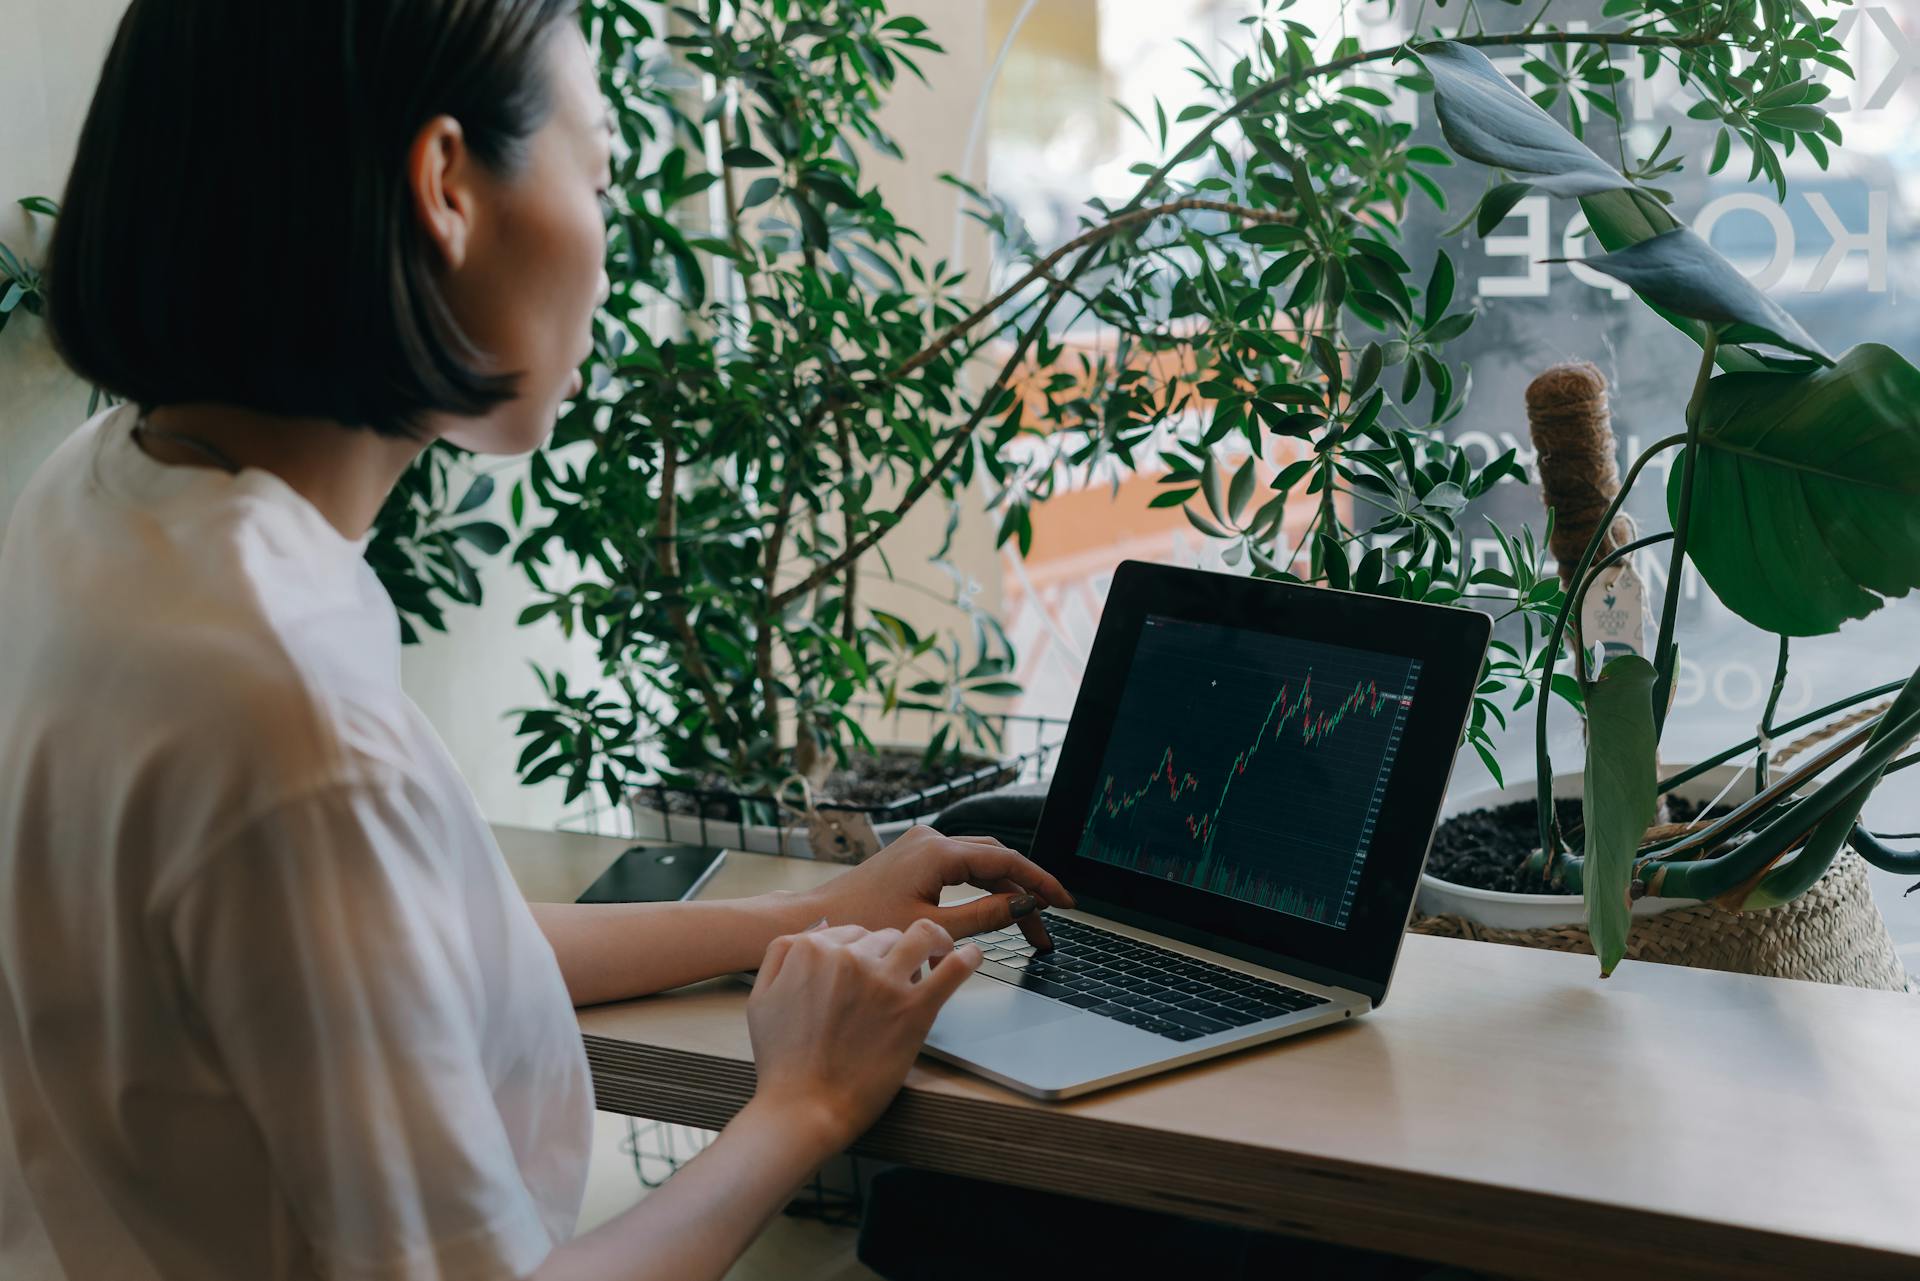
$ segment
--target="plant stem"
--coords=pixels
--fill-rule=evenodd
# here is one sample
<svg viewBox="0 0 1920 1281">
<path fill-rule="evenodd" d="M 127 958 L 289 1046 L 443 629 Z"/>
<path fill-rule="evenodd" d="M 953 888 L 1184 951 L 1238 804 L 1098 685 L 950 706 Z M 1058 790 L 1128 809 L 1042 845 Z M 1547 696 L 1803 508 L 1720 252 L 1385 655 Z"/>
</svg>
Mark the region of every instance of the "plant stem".
<svg viewBox="0 0 1920 1281">
<path fill-rule="evenodd" d="M 1774 731 L 1778 734 L 1789 733 L 1835 713 L 1898 690 L 1907 683 L 1903 680 L 1891 682 L 1845 697 L 1778 726 Z M 1759 740 L 1756 736 L 1661 780 L 1658 785 L 1659 793 L 1664 794 L 1758 746 Z"/>
<path fill-rule="evenodd" d="M 836 429 L 836 447 L 842 472 L 843 494 L 843 546 L 850 546 L 856 539 L 854 489 L 855 484 L 853 444 L 844 416 L 836 411 L 834 418 Z M 859 565 L 856 561 L 849 563 L 846 569 L 841 607 L 840 634 L 843 640 L 851 642 L 856 634 L 855 612 Z"/>
<path fill-rule="evenodd" d="M 1057 247 L 1006 288 L 965 317 L 948 327 L 924 348 L 886 374 L 887 382 L 896 382 L 933 359 L 1028 286 L 1045 278 L 1064 288 L 1066 284 L 1052 278 L 1051 271 L 1066 255 L 1105 239 L 1129 227 L 1175 213 L 1191 210 L 1218 212 L 1262 223 L 1291 223 L 1294 215 L 1203 198 L 1186 198 L 1155 206 L 1129 209 Z"/>
<path fill-rule="evenodd" d="M 1573 616 L 1578 617 L 1583 609 L 1585 597 L 1603 571 L 1641 549 L 1669 540 L 1674 536 L 1670 530 L 1637 539 L 1616 549 L 1596 562 L 1581 581 L 1573 607 Z"/>
<path fill-rule="evenodd" d="M 1544 646 L 1536 719 L 1536 788 L 1541 850 L 1550 861 L 1561 845 L 1553 805 L 1551 764 L 1547 742 L 1548 710 L 1555 666 L 1576 594 L 1569 592 L 1564 597 Z M 1635 460 L 1586 546 L 1569 582 L 1584 583 L 1600 547 L 1643 468 L 1658 453 L 1686 441 L 1685 434 L 1677 434 L 1653 443 Z"/>
<path fill-rule="evenodd" d="M 777 746 L 781 738 L 781 703 L 775 679 L 773 643 L 781 610 L 779 597 L 775 595 L 775 585 L 803 469 L 790 461 L 773 527 L 765 547 L 762 570 L 765 594 L 769 604 L 755 638 L 755 663 L 756 677 L 761 687 L 766 720 L 765 731 Z M 797 725 L 796 734 L 804 733 L 804 729 Z"/>
<path fill-rule="evenodd" d="M 1856 823 L 1853 828 L 1848 841 L 1867 863 L 1877 869 L 1901 875 L 1913 875 L 1920 872 L 1920 851 L 1898 851 L 1886 846 L 1878 836 Z M 1886 772 L 1892 773 L 1895 767 L 1890 765 Z"/>
<path fill-rule="evenodd" d="M 1777 811 L 1747 840 L 1712 858 L 1668 861 L 1665 852 L 1636 860 L 1635 875 L 1646 883 L 1649 895 L 1705 899 L 1739 898 L 1731 907 L 1747 909 L 1778 905 L 1802 891 L 1824 870 L 1835 849 L 1804 851 L 1787 865 L 1774 867 L 1778 860 L 1844 807 L 1850 831 L 1861 802 L 1904 745 L 1920 731 L 1920 707 L 1903 697 L 1870 727 L 1864 727 L 1847 741 L 1849 749 L 1864 738 L 1867 744 L 1853 762 L 1813 792 Z M 1584 860 L 1569 856 L 1559 870 L 1562 885 L 1579 889 Z M 1909 694 L 1920 693 L 1918 678 L 1903 683 Z"/>
<path fill-rule="evenodd" d="M 698 691 L 716 735 L 721 734 L 727 720 L 724 706 L 716 689 L 699 640 L 691 624 L 678 565 L 676 539 L 678 444 L 670 435 L 662 440 L 660 474 L 661 490 L 654 531 L 655 555 L 671 601 L 669 616 L 682 645 L 682 666 Z M 745 736 L 731 734 L 736 765 L 744 767 Z"/>
<path fill-rule="evenodd" d="M 1603 571 L 1639 550 L 1673 538 L 1672 532 L 1664 532 L 1637 539 L 1616 549 L 1597 561 L 1579 582 L 1569 615 L 1574 621 L 1576 644 L 1575 653 L 1579 678 L 1584 686 L 1588 679 L 1588 664 L 1587 646 L 1577 620 L 1583 619 L 1585 598 Z"/>
<path fill-rule="evenodd" d="M 1666 587 L 1654 653 L 1656 676 L 1652 693 L 1656 744 L 1663 731 L 1672 688 L 1675 660 L 1674 634 L 1685 567 L 1685 555 L 1690 529 L 1693 500 L 1693 484 L 1698 454 L 1698 421 L 1704 394 L 1713 371 L 1719 331 L 1711 326 L 1705 332 L 1695 386 L 1686 410 L 1686 448 L 1682 462 L 1681 494 L 1674 524 Z"/>
<path fill-rule="evenodd" d="M 1773 869 L 1772 864 L 1804 837 L 1844 810 L 1845 832 L 1850 832 L 1862 804 L 1892 760 L 1920 729 L 1920 675 L 1915 675 L 1892 706 L 1876 722 L 1867 745 L 1849 765 L 1729 854 L 1717 859 L 1659 865 L 1647 879 L 1650 893 L 1669 891 L 1679 897 L 1714 898 L 1738 893 L 1741 907 L 1775 906 L 1801 893 L 1822 873 L 1839 845 L 1814 849 L 1815 841 L 1789 864 Z"/>
<path fill-rule="evenodd" d="M 1783 634 L 1779 637 L 1778 658 L 1769 696 L 1759 724 L 1758 747 L 1755 765 L 1756 791 L 1766 788 L 1770 761 L 1773 718 L 1776 713 L 1788 670 L 1789 650 L 1789 637 Z"/>
</svg>

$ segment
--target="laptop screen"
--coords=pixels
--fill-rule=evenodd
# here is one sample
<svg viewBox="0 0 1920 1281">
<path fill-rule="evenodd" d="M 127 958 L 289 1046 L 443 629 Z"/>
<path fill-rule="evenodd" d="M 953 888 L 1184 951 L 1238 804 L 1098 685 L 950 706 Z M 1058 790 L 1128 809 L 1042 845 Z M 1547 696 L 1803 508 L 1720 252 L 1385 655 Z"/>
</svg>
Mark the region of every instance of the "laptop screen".
<svg viewBox="0 0 1920 1281">
<path fill-rule="evenodd" d="M 1079 835 L 1078 855 L 1343 930 L 1352 918 L 1361 877 L 1420 677 L 1420 659 L 1148 613 L 1114 715 L 1113 727 Z"/>
</svg>

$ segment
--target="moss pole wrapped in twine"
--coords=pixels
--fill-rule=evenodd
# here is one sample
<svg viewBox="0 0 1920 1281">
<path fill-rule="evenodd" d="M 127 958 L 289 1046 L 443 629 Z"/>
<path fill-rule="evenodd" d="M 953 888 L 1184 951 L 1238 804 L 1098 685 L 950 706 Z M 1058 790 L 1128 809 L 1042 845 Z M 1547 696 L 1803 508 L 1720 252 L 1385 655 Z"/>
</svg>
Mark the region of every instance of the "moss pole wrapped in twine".
<svg viewBox="0 0 1920 1281">
<path fill-rule="evenodd" d="M 1557 561 L 1562 585 L 1572 590 L 1571 575 L 1620 485 L 1605 377 L 1592 362 L 1557 363 L 1535 378 L 1526 389 L 1525 399 L 1543 501 L 1555 516 L 1550 548 Z M 1596 560 L 1634 538 L 1632 522 L 1622 513 L 1596 553 Z"/>
<path fill-rule="evenodd" d="M 1531 438 L 1536 450 L 1536 468 L 1544 504 L 1554 514 L 1550 545 L 1564 589 L 1574 591 L 1572 576 L 1621 484 L 1616 459 L 1617 442 L 1611 425 L 1607 380 L 1599 368 L 1589 361 L 1568 361 L 1548 367 L 1527 386 L 1525 397 Z M 1621 512 L 1595 552 L 1595 561 L 1633 540 L 1637 533 L 1631 519 Z M 1583 645 L 1582 621 L 1577 611 L 1568 619 L 1574 645 Z M 1656 822 L 1665 822 L 1668 807 L 1663 796 L 1656 811 Z"/>
</svg>

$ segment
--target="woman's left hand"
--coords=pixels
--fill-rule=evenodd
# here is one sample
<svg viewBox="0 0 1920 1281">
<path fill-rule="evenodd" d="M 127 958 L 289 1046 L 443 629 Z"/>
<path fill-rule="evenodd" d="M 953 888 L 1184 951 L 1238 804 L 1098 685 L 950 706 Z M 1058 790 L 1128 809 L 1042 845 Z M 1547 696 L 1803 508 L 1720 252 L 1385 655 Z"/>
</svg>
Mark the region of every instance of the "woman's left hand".
<svg viewBox="0 0 1920 1281">
<path fill-rule="evenodd" d="M 989 836 L 947 837 L 927 826 L 915 826 L 872 857 L 808 895 L 831 925 L 857 924 L 870 929 L 903 929 L 917 919 L 931 918 L 956 939 L 1018 923 L 1037 946 L 1049 946 L 1036 915 L 1041 907 L 1071 908 L 1074 900 L 1051 873 Z M 939 905 L 943 888 L 967 883 L 988 891 L 986 896 L 951 906 Z"/>
</svg>

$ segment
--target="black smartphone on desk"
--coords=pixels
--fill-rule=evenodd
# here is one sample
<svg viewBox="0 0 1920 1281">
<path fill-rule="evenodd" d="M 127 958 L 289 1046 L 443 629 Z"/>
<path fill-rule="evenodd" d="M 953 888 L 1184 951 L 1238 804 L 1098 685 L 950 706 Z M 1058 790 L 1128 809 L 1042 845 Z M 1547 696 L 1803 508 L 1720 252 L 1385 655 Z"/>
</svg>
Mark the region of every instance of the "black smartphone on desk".
<svg viewBox="0 0 1920 1281">
<path fill-rule="evenodd" d="M 725 849 L 681 844 L 667 845 L 636 845 L 623 852 L 576 901 L 582 903 L 667 902 L 684 900 L 695 896 L 725 860 Z"/>
</svg>

